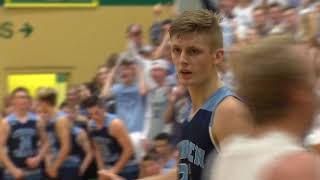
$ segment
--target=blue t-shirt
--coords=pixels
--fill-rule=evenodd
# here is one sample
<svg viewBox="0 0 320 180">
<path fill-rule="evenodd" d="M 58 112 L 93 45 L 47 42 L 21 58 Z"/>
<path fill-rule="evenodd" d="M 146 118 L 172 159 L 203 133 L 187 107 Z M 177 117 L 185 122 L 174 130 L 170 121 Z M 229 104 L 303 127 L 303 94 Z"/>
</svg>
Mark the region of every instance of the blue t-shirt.
<svg viewBox="0 0 320 180">
<path fill-rule="evenodd" d="M 142 132 L 144 123 L 144 119 L 145 107 L 146 99 L 145 97 L 140 95 L 139 90 L 139 88 L 137 84 L 129 85 L 131 86 L 126 86 L 122 84 L 117 84 L 112 87 L 111 91 L 113 96 L 114 96 L 116 103 L 116 113 L 119 117 L 122 121 L 123 120 L 127 127 L 130 133 L 135 132 Z"/>
</svg>

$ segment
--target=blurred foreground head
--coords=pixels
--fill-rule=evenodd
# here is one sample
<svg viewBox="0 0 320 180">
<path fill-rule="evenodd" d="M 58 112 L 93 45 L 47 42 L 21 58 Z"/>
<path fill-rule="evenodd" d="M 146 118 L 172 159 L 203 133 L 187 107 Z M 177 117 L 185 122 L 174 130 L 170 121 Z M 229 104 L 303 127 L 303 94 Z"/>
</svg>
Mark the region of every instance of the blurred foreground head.
<svg viewBox="0 0 320 180">
<path fill-rule="evenodd" d="M 245 48 L 238 53 L 232 56 L 230 60 L 236 81 L 236 91 L 239 95 L 249 107 L 254 117 L 254 123 L 259 126 L 277 124 L 281 124 L 289 122 L 293 125 L 298 132 L 303 133 L 311 126 L 315 109 L 315 101 L 316 97 L 314 91 L 315 79 L 315 71 L 312 60 L 307 54 L 307 46 L 303 44 L 295 42 L 291 36 L 286 36 L 269 37 Z"/>
</svg>

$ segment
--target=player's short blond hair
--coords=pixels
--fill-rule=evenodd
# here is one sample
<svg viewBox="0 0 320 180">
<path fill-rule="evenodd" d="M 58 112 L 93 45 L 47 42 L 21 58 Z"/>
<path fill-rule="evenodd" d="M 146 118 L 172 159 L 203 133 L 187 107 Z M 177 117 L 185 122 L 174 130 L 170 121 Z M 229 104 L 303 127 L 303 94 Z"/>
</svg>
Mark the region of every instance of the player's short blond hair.
<svg viewBox="0 0 320 180">
<path fill-rule="evenodd" d="M 194 11 L 186 11 L 176 18 L 173 22 L 169 30 L 170 36 L 171 38 L 176 36 L 180 36 L 189 33 L 194 33 L 203 34 L 207 35 L 209 42 L 210 49 L 217 50 L 215 49 L 222 48 L 223 46 L 223 40 L 222 31 L 219 24 L 221 20 L 221 18 L 219 15 L 215 14 L 210 11 L 206 10 L 198 10 Z"/>
<path fill-rule="evenodd" d="M 40 101 L 47 103 L 52 106 L 56 106 L 57 102 L 57 91 L 55 89 L 51 88 L 50 88 L 45 87 L 40 89 L 39 88 L 38 95 L 37 99 Z"/>
</svg>

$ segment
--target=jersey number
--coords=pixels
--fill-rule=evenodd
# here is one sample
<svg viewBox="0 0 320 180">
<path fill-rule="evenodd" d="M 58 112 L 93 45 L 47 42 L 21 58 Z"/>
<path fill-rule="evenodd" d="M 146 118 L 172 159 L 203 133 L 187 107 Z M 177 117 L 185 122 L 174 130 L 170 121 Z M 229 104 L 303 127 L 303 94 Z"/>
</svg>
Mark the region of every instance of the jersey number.
<svg viewBox="0 0 320 180">
<path fill-rule="evenodd" d="M 33 154 L 32 144 L 32 140 L 30 136 L 21 136 L 20 139 L 19 147 L 18 148 L 16 152 L 15 152 L 17 157 L 24 157 L 29 156 Z"/>
<path fill-rule="evenodd" d="M 102 160 L 103 159 L 105 163 L 108 162 L 108 158 L 110 158 L 111 153 L 110 152 L 108 148 L 109 147 L 107 147 L 104 145 L 99 145 L 100 151 L 102 152 L 100 152 L 102 156 Z"/>
</svg>

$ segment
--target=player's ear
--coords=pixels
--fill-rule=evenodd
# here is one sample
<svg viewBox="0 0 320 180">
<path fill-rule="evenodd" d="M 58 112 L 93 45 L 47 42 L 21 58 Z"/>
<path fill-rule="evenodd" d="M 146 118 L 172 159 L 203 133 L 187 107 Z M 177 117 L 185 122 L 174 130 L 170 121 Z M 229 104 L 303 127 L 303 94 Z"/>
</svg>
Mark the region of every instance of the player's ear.
<svg viewBox="0 0 320 180">
<path fill-rule="evenodd" d="M 214 65 L 220 64 L 223 60 L 224 58 L 224 50 L 221 48 L 218 49 L 212 52 L 212 57 Z"/>
</svg>

